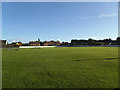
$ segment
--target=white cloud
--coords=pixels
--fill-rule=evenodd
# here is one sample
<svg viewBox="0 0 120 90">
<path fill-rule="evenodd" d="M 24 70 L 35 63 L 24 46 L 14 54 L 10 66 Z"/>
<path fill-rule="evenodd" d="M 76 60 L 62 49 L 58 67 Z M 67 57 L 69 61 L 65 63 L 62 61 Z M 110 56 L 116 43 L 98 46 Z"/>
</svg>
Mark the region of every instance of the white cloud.
<svg viewBox="0 0 120 90">
<path fill-rule="evenodd" d="M 63 42 L 59 39 L 56 40 L 61 42 Z"/>
<path fill-rule="evenodd" d="M 23 39 L 17 38 L 13 38 L 8 40 L 9 42 L 13 42 L 24 41 Z"/>
<path fill-rule="evenodd" d="M 49 39 L 53 41 L 55 40 L 53 39 Z"/>
<path fill-rule="evenodd" d="M 99 18 L 112 17 L 117 16 L 117 13 L 112 13 L 110 14 L 102 14 L 98 16 Z"/>
</svg>

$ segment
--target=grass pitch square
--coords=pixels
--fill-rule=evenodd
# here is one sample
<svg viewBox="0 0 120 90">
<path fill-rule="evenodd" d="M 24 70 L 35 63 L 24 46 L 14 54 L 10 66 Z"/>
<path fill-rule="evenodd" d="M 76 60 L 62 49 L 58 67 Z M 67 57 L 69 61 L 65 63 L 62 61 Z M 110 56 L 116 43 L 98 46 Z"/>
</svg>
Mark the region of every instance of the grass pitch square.
<svg viewBox="0 0 120 90">
<path fill-rule="evenodd" d="M 118 48 L 116 47 L 61 47 L 55 48 L 48 48 L 28 49 L 22 49 L 17 51 L 15 50 L 4 50 L 3 48 L 2 57 L 3 73 L 2 77 L 3 77 L 2 82 L 3 88 L 117 88 L 118 86 Z"/>
</svg>

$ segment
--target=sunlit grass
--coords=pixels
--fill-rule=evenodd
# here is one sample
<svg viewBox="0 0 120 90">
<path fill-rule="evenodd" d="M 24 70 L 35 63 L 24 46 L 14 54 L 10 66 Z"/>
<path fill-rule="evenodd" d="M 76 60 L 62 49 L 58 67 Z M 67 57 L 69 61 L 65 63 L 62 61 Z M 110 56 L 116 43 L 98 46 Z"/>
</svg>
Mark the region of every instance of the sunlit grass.
<svg viewBox="0 0 120 90">
<path fill-rule="evenodd" d="M 3 84 L 3 88 L 117 88 L 118 84 L 118 48 L 116 47 L 59 47 L 55 48 L 50 48 L 30 49 L 22 49 L 18 51 L 14 50 L 9 51 L 5 50 L 4 49 L 2 54 L 3 54 L 2 58 L 3 62 Z"/>
</svg>

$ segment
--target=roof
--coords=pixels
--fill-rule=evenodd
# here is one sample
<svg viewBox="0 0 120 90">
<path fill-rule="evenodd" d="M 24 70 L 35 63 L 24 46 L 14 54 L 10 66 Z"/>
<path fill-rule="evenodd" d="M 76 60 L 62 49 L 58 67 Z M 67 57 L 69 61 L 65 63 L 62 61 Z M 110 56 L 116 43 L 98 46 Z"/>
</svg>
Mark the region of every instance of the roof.
<svg viewBox="0 0 120 90">
<path fill-rule="evenodd" d="M 42 43 L 59 43 L 57 42 L 61 43 L 58 41 L 45 41 Z"/>
<path fill-rule="evenodd" d="M 17 42 L 12 42 L 12 44 L 15 44 L 19 42 Z"/>
</svg>

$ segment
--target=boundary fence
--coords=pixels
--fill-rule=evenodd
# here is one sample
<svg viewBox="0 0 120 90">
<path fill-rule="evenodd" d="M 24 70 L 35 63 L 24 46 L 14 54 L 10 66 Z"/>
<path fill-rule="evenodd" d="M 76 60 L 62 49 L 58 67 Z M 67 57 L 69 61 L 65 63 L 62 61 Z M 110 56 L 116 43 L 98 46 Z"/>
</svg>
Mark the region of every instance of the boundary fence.
<svg viewBox="0 0 120 90">
<path fill-rule="evenodd" d="M 120 47 L 120 45 L 102 45 L 96 46 L 92 45 L 94 46 L 86 45 L 71 45 L 67 46 L 19 46 L 19 48 L 43 48 L 56 47 Z"/>
</svg>

